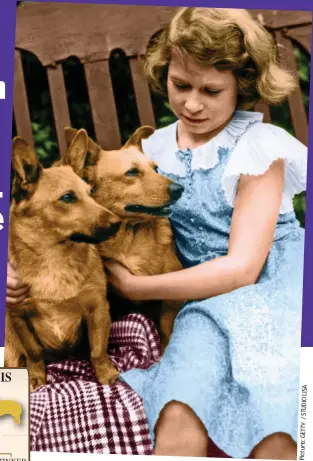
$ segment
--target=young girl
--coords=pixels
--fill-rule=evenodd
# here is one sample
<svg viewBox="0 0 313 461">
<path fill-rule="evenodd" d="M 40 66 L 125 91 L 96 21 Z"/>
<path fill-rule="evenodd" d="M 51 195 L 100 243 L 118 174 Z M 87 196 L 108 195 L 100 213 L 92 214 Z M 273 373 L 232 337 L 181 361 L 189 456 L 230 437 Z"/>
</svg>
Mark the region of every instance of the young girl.
<svg viewBox="0 0 313 461">
<path fill-rule="evenodd" d="M 142 397 L 157 455 L 206 456 L 208 448 L 208 435 L 226 454 L 237 458 L 248 457 L 251 452 L 254 459 L 296 459 L 299 383 L 299 364 L 304 246 L 304 233 L 296 219 L 292 204 L 294 194 L 306 189 L 307 148 L 282 129 L 262 122 L 262 114 L 243 110 L 252 107 L 259 99 L 278 104 L 293 90 L 294 79 L 276 64 L 276 50 L 270 35 L 243 10 L 196 8 L 184 8 L 179 11 L 148 52 L 145 63 L 145 74 L 155 90 L 166 90 L 171 108 L 178 118 L 177 122 L 154 133 L 144 144 L 144 151 L 160 166 L 158 171 L 186 187 L 183 196 L 173 207 L 171 218 L 178 253 L 186 269 L 179 272 L 156 276 L 133 276 L 118 264 L 108 264 L 111 283 L 125 296 L 135 300 L 152 299 L 189 299 L 177 316 L 171 341 L 159 363 L 146 370 L 130 370 L 121 377 Z"/>
<path fill-rule="evenodd" d="M 144 143 L 144 151 L 160 166 L 158 171 L 186 187 L 183 196 L 173 208 L 171 219 L 179 256 L 186 268 L 179 272 L 156 276 L 133 276 L 118 264 L 108 264 L 111 282 L 123 295 L 132 299 L 189 299 L 177 316 L 171 340 L 160 362 L 147 370 L 134 369 L 122 374 L 122 378 L 142 397 L 157 455 L 207 456 L 209 437 L 228 455 L 239 458 L 251 455 L 256 459 L 296 459 L 299 383 L 299 363 L 304 245 L 304 234 L 295 217 L 292 205 L 292 195 L 305 189 L 307 150 L 302 144 L 282 129 L 262 122 L 262 114 L 245 111 L 261 99 L 273 104 L 283 101 L 294 87 L 293 78 L 275 63 L 276 50 L 269 34 L 243 10 L 184 8 L 179 11 L 148 52 L 145 63 L 146 76 L 156 90 L 166 90 L 171 107 L 179 121 L 158 131 Z M 16 279 L 8 280 L 10 302 L 14 302 L 16 292 L 23 298 L 25 289 Z M 16 278 L 16 273 L 10 268 L 11 277 Z"/>
</svg>

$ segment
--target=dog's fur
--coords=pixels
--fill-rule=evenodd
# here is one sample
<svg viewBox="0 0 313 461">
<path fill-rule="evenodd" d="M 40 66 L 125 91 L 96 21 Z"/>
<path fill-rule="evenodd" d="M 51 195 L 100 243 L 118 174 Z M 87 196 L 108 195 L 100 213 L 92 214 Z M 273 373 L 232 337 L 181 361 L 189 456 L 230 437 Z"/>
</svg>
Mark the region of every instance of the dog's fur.
<svg viewBox="0 0 313 461">
<path fill-rule="evenodd" d="M 114 260 L 123 265 L 134 275 L 150 275 L 161 274 L 180 270 L 182 267 L 176 255 L 170 223 L 167 217 L 170 211 L 169 206 L 180 198 L 184 188 L 156 172 L 156 164 L 143 154 L 141 139 L 149 137 L 155 130 L 151 127 L 144 126 L 137 130 L 120 150 L 105 151 L 90 138 L 88 140 L 88 150 L 83 157 L 71 160 L 79 164 L 79 169 L 84 171 L 84 179 L 93 186 L 93 196 L 98 203 L 114 212 L 122 221 L 120 229 L 110 241 L 101 243 L 98 247 L 102 258 Z M 159 327 L 161 335 L 161 348 L 164 349 L 169 340 L 177 313 L 182 304 L 182 301 L 163 301 Z M 65 130 L 67 141 L 69 144 L 78 131 L 67 126 Z"/>
<path fill-rule="evenodd" d="M 58 357 L 62 352 L 66 355 L 78 344 L 84 325 L 87 329 L 92 363 L 99 382 L 103 384 L 113 383 L 119 374 L 108 358 L 107 348 L 110 325 L 109 305 L 107 299 L 107 283 L 100 256 L 95 244 L 108 238 L 118 229 L 120 220 L 97 203 L 90 195 L 90 186 L 79 177 L 81 174 L 70 161 L 71 157 L 85 152 L 88 144 L 87 132 L 80 130 L 74 138 L 62 165 L 44 169 L 38 162 L 35 151 L 20 137 L 13 139 L 12 164 L 15 177 L 12 191 L 13 201 L 10 212 L 9 257 L 18 270 L 21 280 L 30 287 L 30 295 L 21 305 L 7 308 L 6 322 L 5 367 L 28 366 L 32 390 L 45 383 L 45 358 L 53 356 Z"/>
</svg>

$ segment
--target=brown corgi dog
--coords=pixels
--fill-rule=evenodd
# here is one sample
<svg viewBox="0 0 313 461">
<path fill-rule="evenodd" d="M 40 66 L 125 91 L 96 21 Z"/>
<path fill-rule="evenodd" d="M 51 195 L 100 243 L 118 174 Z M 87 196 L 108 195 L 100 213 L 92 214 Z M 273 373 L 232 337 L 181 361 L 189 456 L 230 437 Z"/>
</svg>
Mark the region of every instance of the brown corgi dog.
<svg viewBox="0 0 313 461">
<path fill-rule="evenodd" d="M 107 348 L 110 325 L 109 304 L 107 300 L 107 281 L 96 244 L 113 236 L 118 230 L 121 221 L 111 212 L 101 206 L 91 197 L 90 186 L 83 181 L 75 159 L 85 153 L 88 145 L 88 138 L 85 130 L 79 130 L 75 136 L 67 153 L 60 164 L 46 169 L 42 168 L 33 149 L 20 137 L 13 139 L 12 164 L 15 175 L 12 193 L 12 203 L 10 211 L 9 258 L 17 269 L 22 281 L 30 287 L 30 296 L 19 306 L 7 307 L 5 347 L 5 367 L 27 366 L 30 377 L 31 390 L 45 383 L 45 361 L 47 357 L 67 353 L 75 348 L 80 339 L 83 328 L 87 330 L 92 364 L 99 382 L 103 384 L 111 384 L 118 378 L 118 372 L 111 362 L 107 354 Z"/>
<path fill-rule="evenodd" d="M 168 217 L 171 211 L 170 207 L 182 196 L 183 186 L 176 184 L 171 180 L 157 173 L 157 165 L 143 153 L 142 144 L 142 139 L 149 137 L 154 131 L 153 127 L 143 126 L 137 130 L 120 150 L 104 151 L 92 139 L 88 138 L 88 148 L 81 160 L 80 170 L 84 171 L 83 175 L 85 180 L 93 186 L 93 197 L 101 205 L 106 207 L 121 219 L 121 225 L 117 233 L 108 241 L 97 245 L 103 259 L 115 260 L 124 266 L 134 275 L 153 275 L 176 271 L 182 269 L 181 264 L 176 255 L 172 232 Z M 162 351 L 166 347 L 173 328 L 174 320 L 183 301 L 169 301 L 163 300 L 159 321 Z M 65 130 L 67 142 L 70 143 L 78 131 L 67 126 Z"/>
</svg>

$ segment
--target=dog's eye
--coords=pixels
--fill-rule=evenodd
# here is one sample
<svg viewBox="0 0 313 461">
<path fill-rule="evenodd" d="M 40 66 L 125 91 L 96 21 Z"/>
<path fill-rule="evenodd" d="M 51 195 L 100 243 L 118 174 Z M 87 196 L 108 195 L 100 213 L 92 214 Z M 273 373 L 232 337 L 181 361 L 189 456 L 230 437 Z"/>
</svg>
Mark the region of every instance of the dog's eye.
<svg viewBox="0 0 313 461">
<path fill-rule="evenodd" d="M 140 172 L 139 171 L 137 168 L 133 168 L 129 170 L 126 173 L 127 176 L 138 176 Z"/>
<path fill-rule="evenodd" d="M 78 199 L 75 193 L 73 192 L 67 192 L 67 193 L 60 197 L 59 200 L 65 203 L 74 203 L 78 201 Z"/>
<path fill-rule="evenodd" d="M 89 195 L 93 196 L 95 194 L 97 189 L 95 185 L 93 185 L 89 191 Z"/>
<path fill-rule="evenodd" d="M 158 173 L 158 166 L 156 165 L 154 167 L 153 165 L 153 169 L 156 170 L 154 171 Z"/>
</svg>

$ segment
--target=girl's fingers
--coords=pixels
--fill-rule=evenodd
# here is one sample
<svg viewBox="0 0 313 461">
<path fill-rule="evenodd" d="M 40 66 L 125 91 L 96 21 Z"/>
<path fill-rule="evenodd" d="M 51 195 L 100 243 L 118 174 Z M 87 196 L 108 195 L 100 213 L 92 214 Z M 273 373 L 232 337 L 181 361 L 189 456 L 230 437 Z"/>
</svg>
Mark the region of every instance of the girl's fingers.
<svg viewBox="0 0 313 461">
<path fill-rule="evenodd" d="M 109 277 L 112 276 L 117 278 L 121 278 L 126 277 L 131 274 L 130 273 L 124 266 L 118 263 L 109 261 L 111 262 L 105 262 L 104 264 L 109 273 Z"/>
<path fill-rule="evenodd" d="M 12 261 L 8 261 L 8 265 L 11 265 L 9 266 L 15 270 L 16 269 L 15 265 Z"/>
<path fill-rule="evenodd" d="M 7 278 L 7 288 L 9 288 L 12 290 L 16 290 L 23 287 L 23 288 L 27 286 L 26 285 L 22 283 L 23 282 L 19 279 L 8 275 Z"/>
<path fill-rule="evenodd" d="M 26 286 L 24 286 L 15 290 L 8 287 L 7 288 L 7 296 L 14 298 L 16 297 L 20 297 L 28 294 L 29 292 L 29 288 Z"/>
<path fill-rule="evenodd" d="M 19 277 L 17 272 L 14 268 L 11 263 L 8 263 L 7 268 L 7 276 L 15 279 L 19 280 Z"/>
<path fill-rule="evenodd" d="M 106 261 L 105 260 L 104 265 L 109 272 L 113 272 L 115 268 L 119 266 L 119 264 L 118 263 L 110 261 Z"/>
<path fill-rule="evenodd" d="M 17 298 L 13 298 L 9 296 L 7 296 L 6 299 L 6 304 L 9 306 L 15 306 L 22 303 L 26 298 L 26 296 L 21 296 Z"/>
</svg>

